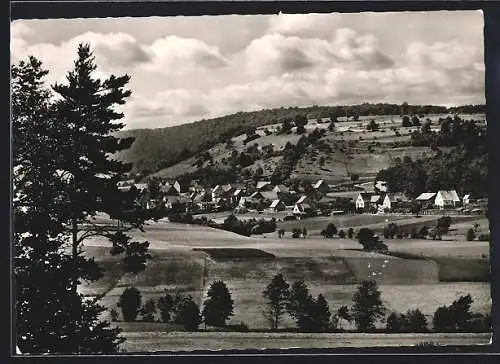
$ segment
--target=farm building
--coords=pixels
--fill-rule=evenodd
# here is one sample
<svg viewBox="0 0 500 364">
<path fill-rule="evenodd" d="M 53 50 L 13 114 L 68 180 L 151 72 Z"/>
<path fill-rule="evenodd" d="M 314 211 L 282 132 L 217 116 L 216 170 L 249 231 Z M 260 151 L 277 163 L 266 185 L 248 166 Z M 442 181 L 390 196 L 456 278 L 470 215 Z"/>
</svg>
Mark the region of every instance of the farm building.
<svg viewBox="0 0 500 364">
<path fill-rule="evenodd" d="M 181 191 L 181 188 L 179 182 L 175 181 L 173 183 L 167 182 L 163 184 L 160 185 L 160 192 L 166 196 L 179 196 Z"/>
<path fill-rule="evenodd" d="M 420 203 L 423 208 L 427 208 L 431 207 L 434 201 L 434 199 L 436 195 L 436 193 L 428 192 L 427 192 L 420 194 L 416 199 L 416 201 Z"/>
<path fill-rule="evenodd" d="M 460 202 L 460 198 L 458 196 L 456 191 L 454 190 L 447 191 L 443 190 L 441 190 L 437 192 L 434 202 L 434 205 L 439 208 L 452 207 L 453 207 L 458 203 Z"/>
<path fill-rule="evenodd" d="M 355 201 L 356 209 L 362 209 L 374 207 L 377 207 L 377 205 L 381 205 L 382 203 L 381 195 L 368 193 L 359 193 Z"/>
<path fill-rule="evenodd" d="M 383 196 L 382 203 L 382 209 L 391 211 L 390 210 L 395 207 L 399 204 L 404 203 L 409 201 L 409 199 L 402 193 L 388 193 Z"/>
<path fill-rule="evenodd" d="M 466 194 L 463 198 L 462 201 L 463 205 L 466 205 L 470 203 L 471 201 L 471 196 L 470 194 Z"/>
<path fill-rule="evenodd" d="M 289 191 L 288 187 L 285 186 L 281 184 L 274 186 L 273 191 L 277 193 L 289 193 Z"/>
</svg>

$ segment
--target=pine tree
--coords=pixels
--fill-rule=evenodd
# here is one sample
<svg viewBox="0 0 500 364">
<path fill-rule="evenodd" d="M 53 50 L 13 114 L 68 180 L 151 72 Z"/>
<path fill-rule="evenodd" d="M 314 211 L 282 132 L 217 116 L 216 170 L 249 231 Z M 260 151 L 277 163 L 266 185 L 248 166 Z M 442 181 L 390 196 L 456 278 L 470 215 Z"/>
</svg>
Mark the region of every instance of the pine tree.
<svg viewBox="0 0 500 364">
<path fill-rule="evenodd" d="M 15 246 L 14 269 L 16 293 L 16 344 L 23 353 L 87 353 L 109 353 L 117 351 L 120 344 L 124 339 L 119 336 L 120 329 L 110 327 L 109 322 L 101 321 L 100 314 L 106 310 L 96 299 L 85 298 L 74 289 L 77 279 L 94 281 L 102 277 L 102 272 L 93 260 L 80 255 L 69 254 L 65 248 L 68 239 L 62 217 L 61 201 L 64 197 L 63 186 L 56 161 L 58 155 L 60 122 L 55 116 L 50 100 L 51 92 L 45 85 L 43 80 L 48 72 L 42 68 L 42 63 L 33 57 L 12 67 L 12 120 L 14 143 L 13 163 L 14 171 L 14 242 Z"/>
<path fill-rule="evenodd" d="M 353 296 L 353 302 L 354 304 L 352 308 L 353 316 L 357 329 L 361 332 L 367 332 L 372 331 L 375 327 L 375 321 L 383 317 L 385 308 L 380 298 L 380 292 L 378 289 L 376 281 L 372 280 L 363 281 Z"/>
<path fill-rule="evenodd" d="M 314 330 L 318 332 L 325 332 L 329 330 L 330 326 L 330 320 L 331 314 L 328 303 L 323 295 L 319 294 L 315 302 L 314 307 L 312 318 Z"/>
<path fill-rule="evenodd" d="M 198 305 L 196 304 L 191 296 L 187 296 L 183 301 L 180 310 L 179 315 L 182 323 L 185 329 L 189 331 L 197 331 L 202 319 Z"/>
<path fill-rule="evenodd" d="M 300 280 L 293 283 L 290 292 L 290 300 L 287 309 L 290 315 L 296 322 L 297 327 L 301 331 L 313 331 L 313 312 L 315 304 L 314 299 L 310 293 L 307 286 L 303 280 Z"/>
<path fill-rule="evenodd" d="M 263 295 L 267 300 L 267 308 L 264 313 L 270 324 L 272 330 L 276 330 L 279 326 L 282 317 L 286 310 L 286 308 L 289 302 L 289 285 L 286 281 L 282 274 L 276 274 L 273 278 L 264 291 Z"/>
<path fill-rule="evenodd" d="M 226 320 L 230 318 L 233 314 L 233 308 L 234 302 L 226 285 L 223 281 L 216 281 L 211 284 L 207 294 L 208 298 L 204 301 L 204 305 L 202 314 L 206 325 L 212 326 L 221 327 L 226 325 Z"/>
</svg>

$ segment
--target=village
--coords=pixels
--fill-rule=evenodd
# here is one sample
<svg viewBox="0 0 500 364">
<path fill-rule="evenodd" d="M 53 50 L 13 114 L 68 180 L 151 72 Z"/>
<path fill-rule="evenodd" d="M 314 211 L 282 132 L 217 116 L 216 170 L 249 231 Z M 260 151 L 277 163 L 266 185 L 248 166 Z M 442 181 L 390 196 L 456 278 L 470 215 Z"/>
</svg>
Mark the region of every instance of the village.
<svg viewBox="0 0 500 364">
<path fill-rule="evenodd" d="M 345 185 L 330 185 L 321 179 L 313 183 L 302 182 L 297 190 L 282 184 L 274 185 L 269 181 L 249 181 L 245 183 L 217 185 L 212 187 L 201 186 L 194 180 L 187 186 L 182 186 L 177 180 L 157 182 L 157 193 L 150 193 L 151 183 L 135 183 L 133 179 L 117 183 L 121 191 L 137 190 L 139 197 L 138 201 L 144 209 L 161 208 L 168 214 L 173 213 L 201 214 L 228 212 L 238 214 L 255 213 L 278 216 L 278 220 L 291 220 L 319 216 L 360 213 L 381 214 L 395 213 L 400 214 L 484 214 L 488 199 L 480 198 L 473 199 L 469 193 L 461 196 L 454 190 L 443 190 L 422 193 L 413 199 L 400 192 L 389 192 L 385 181 L 366 182 L 361 184 L 349 184 L 347 192 Z"/>
</svg>

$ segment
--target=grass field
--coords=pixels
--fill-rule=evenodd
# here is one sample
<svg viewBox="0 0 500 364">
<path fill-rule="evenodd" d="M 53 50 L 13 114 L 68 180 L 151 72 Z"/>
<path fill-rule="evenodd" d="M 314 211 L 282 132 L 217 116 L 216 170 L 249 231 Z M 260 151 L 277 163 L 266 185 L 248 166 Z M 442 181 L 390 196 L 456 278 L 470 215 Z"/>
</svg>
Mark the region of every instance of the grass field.
<svg viewBox="0 0 500 364">
<path fill-rule="evenodd" d="M 273 276 L 281 271 L 290 283 L 298 279 L 304 279 L 314 296 L 323 292 L 333 312 L 343 305 L 350 306 L 355 289 L 360 281 L 369 278 L 378 281 L 384 303 L 389 310 L 402 311 L 418 307 L 430 320 L 436 308 L 450 303 L 461 295 L 470 293 L 474 299 L 473 310 L 484 313 L 491 309 L 490 283 L 479 278 L 487 269 L 489 261 L 482 256 L 488 254 L 489 247 L 487 242 L 448 240 L 439 241 L 425 240 L 395 239 L 386 241 L 395 256 L 359 251 L 360 244 L 354 239 L 328 239 L 311 237 L 305 239 L 277 238 L 277 234 L 249 237 L 207 227 L 176 224 L 161 221 L 146 227 L 146 232 L 135 232 L 134 237 L 150 241 L 153 258 L 149 263 L 146 270 L 136 275 L 122 273 L 121 264 L 117 257 L 109 258 L 109 244 L 97 239 L 87 244 L 87 252 L 98 259 L 106 270 L 104 279 L 95 284 L 81 285 L 81 291 L 87 295 L 106 294 L 102 301 L 104 305 L 115 308 L 120 295 L 126 287 L 135 286 L 142 292 L 143 302 L 149 298 L 157 299 L 167 291 L 172 293 L 179 291 L 194 298 L 201 305 L 210 283 L 220 278 L 228 285 L 235 303 L 235 310 L 229 324 L 247 323 L 252 329 L 266 329 L 268 324 L 262 313 L 265 303 L 262 292 Z M 384 224 L 379 222 L 381 216 L 371 215 L 343 217 L 344 224 Z M 261 253 L 256 254 L 252 259 L 240 259 L 248 252 L 255 252 L 256 248 L 273 255 L 274 259 L 260 259 Z M 128 330 L 135 333 L 153 330 L 145 324 Z M 220 251 L 209 248 L 230 248 L 231 256 L 217 256 Z M 281 326 L 291 328 L 296 324 L 287 316 Z M 176 328 L 158 326 L 151 335 L 159 335 L 162 331 Z M 130 346 L 139 345 L 137 341 L 132 340 Z M 348 328 L 345 322 L 341 326 Z M 319 219 L 318 224 L 325 224 Z"/>
</svg>

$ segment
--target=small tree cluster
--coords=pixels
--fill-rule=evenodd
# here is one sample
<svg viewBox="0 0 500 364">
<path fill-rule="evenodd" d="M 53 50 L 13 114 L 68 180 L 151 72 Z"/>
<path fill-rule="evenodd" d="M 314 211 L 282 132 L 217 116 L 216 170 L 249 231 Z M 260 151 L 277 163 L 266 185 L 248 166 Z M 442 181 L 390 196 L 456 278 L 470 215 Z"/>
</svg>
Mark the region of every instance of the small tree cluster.
<svg viewBox="0 0 500 364">
<path fill-rule="evenodd" d="M 325 229 L 321 231 L 321 235 L 326 238 L 333 238 L 334 235 L 337 234 L 337 230 L 336 226 L 332 223 L 329 223 Z"/>
<path fill-rule="evenodd" d="M 417 309 L 413 310 L 409 310 L 404 314 L 398 314 L 393 312 L 388 316 L 387 321 L 386 330 L 391 333 L 423 333 L 428 331 L 427 324 L 427 320 L 420 310 Z"/>
<path fill-rule="evenodd" d="M 377 250 L 386 251 L 388 248 L 374 233 L 371 229 L 367 228 L 361 228 L 358 234 L 358 242 L 362 245 L 364 250 L 377 251 Z"/>
</svg>

